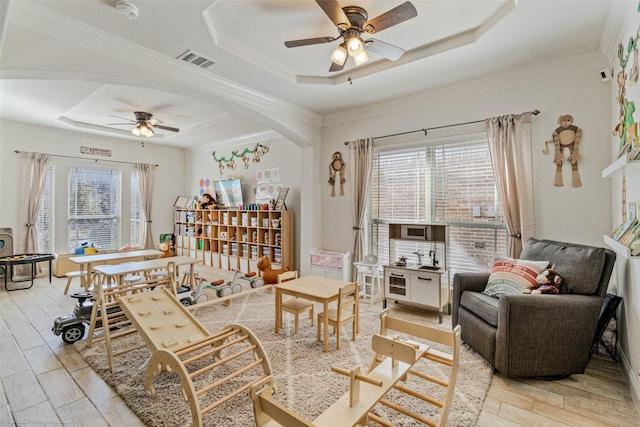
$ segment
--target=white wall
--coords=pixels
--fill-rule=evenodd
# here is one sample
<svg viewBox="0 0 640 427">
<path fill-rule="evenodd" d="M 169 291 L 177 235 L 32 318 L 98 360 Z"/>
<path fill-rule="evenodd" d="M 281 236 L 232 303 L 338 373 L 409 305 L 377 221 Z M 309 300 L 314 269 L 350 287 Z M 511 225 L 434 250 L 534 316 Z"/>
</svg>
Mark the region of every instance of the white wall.
<svg viewBox="0 0 640 427">
<path fill-rule="evenodd" d="M 20 157 L 15 151 L 37 152 L 94 159 L 96 158 L 116 161 L 149 163 L 160 165 L 156 170 L 152 212 L 152 231 L 154 236 L 173 231 L 173 204 L 176 196 L 184 192 L 184 150 L 156 145 L 146 142 L 144 148 L 139 141 L 123 141 L 107 137 L 30 125 L 8 121 L 1 121 L 0 127 L 0 226 L 13 228 L 14 242 L 14 249 L 18 251 L 18 243 L 24 227 L 19 222 L 18 210 L 20 170 Z M 66 199 L 67 165 L 96 164 L 95 160 L 83 160 L 60 157 L 52 157 L 56 165 L 56 179 L 57 195 L 64 194 L 65 200 L 56 199 L 56 253 L 66 253 Z M 80 153 L 80 146 L 108 149 L 112 151 L 112 157 L 88 156 Z M 98 163 L 117 167 L 117 163 L 99 161 Z M 122 164 L 123 170 L 129 170 L 132 165 Z"/>
<path fill-rule="evenodd" d="M 628 260 L 618 256 L 616 266 L 616 271 L 618 284 L 616 292 L 623 300 L 618 315 L 619 344 L 623 366 L 630 380 L 636 404 L 640 408 L 640 257 Z M 617 55 L 617 45 L 611 47 L 607 54 L 611 60 L 613 75 L 610 94 L 608 100 L 611 106 L 609 129 L 614 129 L 618 122 L 619 109 L 617 100 L 618 88 L 616 77 L 621 68 Z M 637 31 L 640 25 L 640 15 L 637 10 L 637 4 L 629 2 L 626 14 L 626 23 L 619 28 L 617 42 L 622 44 L 626 56 L 628 40 L 633 37 L 637 37 Z M 622 210 L 623 194 L 622 177 L 615 177 L 606 179 L 613 197 L 612 210 L 612 221 L 609 225 L 607 235 L 623 221 Z M 633 63 L 633 54 L 625 68 L 627 77 L 625 84 L 626 98 L 636 104 L 636 111 L 633 117 L 635 122 L 640 121 L 640 114 L 637 109 L 640 104 L 640 82 L 632 84 L 628 79 Z M 626 202 L 640 202 L 640 177 L 637 173 L 626 177 Z M 602 141 L 607 141 L 609 159 L 616 160 L 619 149 L 620 138 L 612 135 L 610 131 L 607 138 Z"/>
<path fill-rule="evenodd" d="M 241 178 L 242 182 L 243 196 L 245 203 L 255 203 L 255 189 L 257 184 L 256 171 L 277 168 L 280 172 L 280 181 L 284 187 L 290 187 L 286 199 L 287 209 L 294 211 L 295 224 L 294 233 L 296 269 L 300 269 L 299 263 L 300 257 L 298 245 L 301 234 L 301 202 L 303 167 L 302 149 L 298 146 L 275 132 L 270 132 L 261 135 L 223 143 L 217 143 L 192 149 L 186 153 L 186 162 L 190 165 L 185 172 L 186 176 L 185 188 L 189 195 L 200 195 L 200 179 L 217 180 L 235 178 Z M 240 153 L 246 148 L 252 150 L 258 142 L 267 146 L 270 151 L 261 157 L 259 162 L 250 161 L 247 170 L 241 160 L 235 159 L 236 169 L 229 169 L 225 168 L 222 175 L 217 163 L 213 159 L 212 153 L 215 149 L 217 158 L 225 157 L 229 159 L 233 151 Z"/>
<path fill-rule="evenodd" d="M 591 54 L 573 58 L 556 64 L 535 65 L 528 69 L 454 87 L 401 99 L 359 110 L 347 115 L 328 117 L 323 136 L 322 163 L 329 164 L 333 151 L 347 152 L 344 141 L 363 137 L 388 135 L 400 132 L 484 119 L 490 117 L 539 109 L 541 114 L 532 118 L 536 237 L 602 246 L 602 235 L 609 231 L 611 219 L 609 183 L 601 179 L 601 171 L 609 163 L 609 147 L 602 142 L 609 140 L 610 130 L 610 83 L 603 83 L 597 71 L 607 62 L 602 54 Z M 564 165 L 565 187 L 553 186 L 555 167 L 552 154 L 544 155 L 541 151 L 557 126 L 557 119 L 562 114 L 573 114 L 576 125 L 582 128 L 583 134 L 580 150 L 583 158 L 579 164 L 583 185 L 579 188 L 571 187 L 570 166 Z M 348 184 L 345 197 L 330 197 L 327 184 L 323 188 L 323 247 L 335 250 L 351 250 L 352 245 L 350 188 Z M 537 70 L 541 68 L 552 67 L 558 70 L 557 76 L 539 80 Z"/>
</svg>

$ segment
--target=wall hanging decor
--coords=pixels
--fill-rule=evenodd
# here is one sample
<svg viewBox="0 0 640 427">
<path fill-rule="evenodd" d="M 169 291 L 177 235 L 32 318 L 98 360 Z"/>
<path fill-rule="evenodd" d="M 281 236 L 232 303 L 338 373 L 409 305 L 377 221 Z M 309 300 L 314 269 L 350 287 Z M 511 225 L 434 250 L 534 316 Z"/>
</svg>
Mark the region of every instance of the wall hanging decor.
<svg viewBox="0 0 640 427">
<path fill-rule="evenodd" d="M 635 103 L 627 98 L 626 83 L 628 80 L 629 86 L 633 86 L 637 83 L 639 71 L 638 64 L 638 40 L 640 36 L 640 28 L 638 28 L 635 35 L 629 38 L 626 50 L 621 42 L 618 46 L 618 50 L 617 54 L 619 62 L 621 68 L 616 75 L 618 87 L 618 93 L 616 100 L 618 107 L 618 122 L 614 128 L 612 134 L 620 138 L 618 157 L 620 157 L 631 151 L 635 153 L 639 146 L 637 132 L 637 124 L 633 117 L 636 108 Z M 628 74 L 626 68 L 630 61 L 631 57 L 631 69 Z"/>
<path fill-rule="evenodd" d="M 578 169 L 578 162 L 581 157 L 579 151 L 579 146 L 582 133 L 581 129 L 573 124 L 574 118 L 571 114 L 560 115 L 558 121 L 559 127 L 554 130 L 552 137 L 553 139 L 545 142 L 545 148 L 541 151 L 545 154 L 549 153 L 547 144 L 553 143 L 555 147 L 553 161 L 556 165 L 556 170 L 554 182 L 554 186 L 563 186 L 562 167 L 564 160 L 564 152 L 565 148 L 569 150 L 569 155 L 568 159 L 571 165 L 572 175 L 572 186 L 577 187 L 583 186 Z"/>
<path fill-rule="evenodd" d="M 337 151 L 332 155 L 332 160 L 329 166 L 329 174 L 330 176 L 328 181 L 331 186 L 331 197 L 335 197 L 335 192 L 336 174 L 339 173 L 340 183 L 340 195 L 343 196 L 344 194 L 344 184 L 347 180 L 344 178 L 345 170 L 345 164 L 342 158 L 341 152 Z"/>
<path fill-rule="evenodd" d="M 236 169 L 235 159 L 241 159 L 246 170 L 248 168 L 251 161 L 258 163 L 263 155 L 267 154 L 270 148 L 258 142 L 253 149 L 246 148 L 241 151 L 235 150 L 227 157 L 223 156 L 219 158 L 216 155 L 216 151 L 211 152 L 215 162 L 217 161 L 220 172 L 220 176 L 222 176 L 225 168 L 232 169 Z"/>
</svg>

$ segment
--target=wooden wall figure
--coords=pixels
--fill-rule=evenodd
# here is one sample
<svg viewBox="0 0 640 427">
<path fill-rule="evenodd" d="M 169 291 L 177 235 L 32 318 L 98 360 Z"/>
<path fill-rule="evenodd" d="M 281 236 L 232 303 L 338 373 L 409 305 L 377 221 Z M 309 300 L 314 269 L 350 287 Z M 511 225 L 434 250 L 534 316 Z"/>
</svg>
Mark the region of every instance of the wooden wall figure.
<svg viewBox="0 0 640 427">
<path fill-rule="evenodd" d="M 335 197 L 335 192 L 336 174 L 339 173 L 340 183 L 340 195 L 343 196 L 344 194 L 344 184 L 347 180 L 344 178 L 345 164 L 343 160 L 341 152 L 337 151 L 332 155 L 332 161 L 329 166 L 329 171 L 330 177 L 328 181 L 332 188 L 331 191 L 331 197 Z"/>
<path fill-rule="evenodd" d="M 578 169 L 578 162 L 581 158 L 579 151 L 579 146 L 582 134 L 581 129 L 573 124 L 574 119 L 572 115 L 566 114 L 560 116 L 558 120 L 559 127 L 553 133 L 553 140 L 545 142 L 544 154 L 549 154 L 547 144 L 552 142 L 555 147 L 554 162 L 556 165 L 556 171 L 554 183 L 555 186 L 563 186 L 562 167 L 564 159 L 564 149 L 569 149 L 569 161 L 571 165 L 572 173 L 572 183 L 573 187 L 578 187 L 582 186 L 580 175 Z"/>
</svg>

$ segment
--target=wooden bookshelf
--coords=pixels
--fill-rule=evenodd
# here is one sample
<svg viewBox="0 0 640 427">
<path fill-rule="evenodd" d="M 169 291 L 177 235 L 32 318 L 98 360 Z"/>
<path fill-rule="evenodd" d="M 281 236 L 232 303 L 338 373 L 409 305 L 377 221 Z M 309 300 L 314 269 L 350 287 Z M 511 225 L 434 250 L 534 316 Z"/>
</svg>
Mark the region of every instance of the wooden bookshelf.
<svg viewBox="0 0 640 427">
<path fill-rule="evenodd" d="M 174 231 L 176 238 L 176 256 L 184 255 L 199 259 L 206 265 L 231 270 L 238 270 L 244 273 L 257 272 L 256 261 L 263 256 L 268 257 L 274 269 L 282 268 L 295 269 L 293 242 L 293 212 L 288 210 L 278 211 L 271 210 L 255 211 L 225 209 L 219 210 L 184 209 L 180 208 L 175 211 Z"/>
</svg>

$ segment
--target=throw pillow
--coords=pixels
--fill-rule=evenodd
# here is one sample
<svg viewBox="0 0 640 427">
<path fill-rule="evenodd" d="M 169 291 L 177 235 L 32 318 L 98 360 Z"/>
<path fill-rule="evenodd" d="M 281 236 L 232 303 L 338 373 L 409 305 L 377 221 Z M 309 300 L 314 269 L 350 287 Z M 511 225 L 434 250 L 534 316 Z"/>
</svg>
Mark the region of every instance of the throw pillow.
<svg viewBox="0 0 640 427">
<path fill-rule="evenodd" d="M 522 294 L 525 289 L 531 289 L 537 287 L 536 277 L 549 266 L 549 261 L 534 261 L 506 258 L 496 258 L 494 262 L 488 282 L 483 292 L 485 294 L 496 298 L 502 295 L 509 294 Z"/>
</svg>

